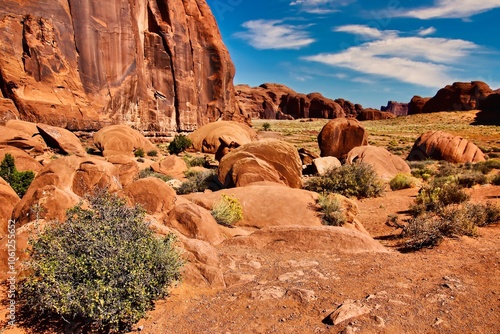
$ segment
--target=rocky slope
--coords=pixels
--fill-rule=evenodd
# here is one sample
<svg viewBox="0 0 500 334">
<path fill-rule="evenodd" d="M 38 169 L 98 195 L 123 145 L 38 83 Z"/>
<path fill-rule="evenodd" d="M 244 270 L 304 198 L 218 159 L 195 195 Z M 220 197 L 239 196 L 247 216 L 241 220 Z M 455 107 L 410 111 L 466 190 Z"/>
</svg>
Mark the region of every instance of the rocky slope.
<svg viewBox="0 0 500 334">
<path fill-rule="evenodd" d="M 5 0 L 0 7 L 1 50 L 0 55 L 0 122 L 17 117 L 33 122 L 41 122 L 74 130 L 94 130 L 111 123 L 124 123 L 154 135 L 163 135 L 173 131 L 191 130 L 219 118 L 240 120 L 232 82 L 234 67 L 223 43 L 215 20 L 205 0 L 184 1 L 180 0 L 127 0 L 91 1 L 59 0 L 55 1 L 39 0 L 31 1 Z"/>
</svg>

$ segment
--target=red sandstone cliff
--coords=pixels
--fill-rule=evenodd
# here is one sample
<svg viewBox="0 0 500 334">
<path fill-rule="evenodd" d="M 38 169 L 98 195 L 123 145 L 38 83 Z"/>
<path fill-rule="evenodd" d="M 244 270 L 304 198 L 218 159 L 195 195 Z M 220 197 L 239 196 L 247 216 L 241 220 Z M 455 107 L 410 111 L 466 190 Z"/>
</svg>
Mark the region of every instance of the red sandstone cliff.
<svg viewBox="0 0 500 334">
<path fill-rule="evenodd" d="M 74 130 L 93 130 L 110 123 L 124 123 L 154 135 L 161 135 L 173 131 L 192 130 L 215 119 L 241 120 L 232 82 L 234 70 L 229 54 L 223 43 L 215 20 L 205 0 L 86 0 L 3 0 L 0 9 L 0 84 L 2 96 L 14 102 L 21 119 L 46 123 Z M 11 107 L 0 109 L 0 119 L 16 117 Z"/>
</svg>

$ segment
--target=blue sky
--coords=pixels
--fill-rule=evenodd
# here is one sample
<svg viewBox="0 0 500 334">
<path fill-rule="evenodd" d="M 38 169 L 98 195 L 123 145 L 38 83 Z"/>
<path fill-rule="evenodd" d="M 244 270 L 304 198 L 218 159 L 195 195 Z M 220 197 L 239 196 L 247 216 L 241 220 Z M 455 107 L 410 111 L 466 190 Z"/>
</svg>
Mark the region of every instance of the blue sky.
<svg viewBox="0 0 500 334">
<path fill-rule="evenodd" d="M 500 37 L 500 0 L 364 0 L 207 0 L 217 21 L 224 41 L 230 53 L 236 68 L 235 84 L 245 83 L 255 87 L 267 81 L 284 84 L 301 93 L 319 92 L 330 98 L 344 98 L 367 107 L 379 108 L 390 100 L 409 102 L 413 95 L 433 96 L 439 88 L 457 81 L 483 80 L 494 89 L 500 88 Z"/>
</svg>

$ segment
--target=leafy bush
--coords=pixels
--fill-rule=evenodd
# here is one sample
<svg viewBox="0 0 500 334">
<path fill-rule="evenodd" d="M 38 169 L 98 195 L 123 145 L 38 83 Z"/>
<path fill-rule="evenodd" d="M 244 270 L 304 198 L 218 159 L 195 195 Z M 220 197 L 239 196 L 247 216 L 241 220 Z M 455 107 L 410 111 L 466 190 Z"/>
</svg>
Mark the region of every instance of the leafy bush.
<svg viewBox="0 0 500 334">
<path fill-rule="evenodd" d="M 234 223 L 243 219 L 243 209 L 239 200 L 235 197 L 231 197 L 223 193 L 219 201 L 215 203 L 211 211 L 212 215 L 217 222 L 217 223 L 225 226 L 232 227 Z"/>
<path fill-rule="evenodd" d="M 398 173 L 390 182 L 389 184 L 391 189 L 394 190 L 398 190 L 410 188 L 414 187 L 416 183 L 414 178 L 406 174 L 400 173 Z"/>
<path fill-rule="evenodd" d="M 189 148 L 192 144 L 191 140 L 186 136 L 181 134 L 177 135 L 175 135 L 174 140 L 170 143 L 168 147 L 168 151 L 172 154 L 178 154 L 184 151 Z"/>
<path fill-rule="evenodd" d="M 324 192 L 337 193 L 347 196 L 352 196 L 360 198 L 376 197 L 381 195 L 384 188 L 382 183 L 377 178 L 377 176 L 373 169 L 370 165 L 363 163 L 356 163 L 351 165 L 344 165 L 338 168 L 329 171 L 323 175 L 309 179 L 305 187 L 308 190 L 320 193 Z"/>
<path fill-rule="evenodd" d="M 500 160 L 496 159 L 488 159 L 488 160 L 480 162 L 477 163 L 473 165 L 473 169 L 479 171 L 484 174 L 488 174 L 491 170 L 496 169 L 500 169 Z"/>
<path fill-rule="evenodd" d="M 416 216 L 425 212 L 440 212 L 445 207 L 452 204 L 459 204 L 468 200 L 470 196 L 464 192 L 464 190 L 459 185 L 452 183 L 441 183 L 435 180 L 431 184 L 421 188 L 416 198 L 414 206 L 409 210 Z"/>
<path fill-rule="evenodd" d="M 147 154 L 148 156 L 152 157 L 156 157 L 158 155 L 158 151 L 156 150 L 150 150 L 152 151 L 148 151 Z"/>
<path fill-rule="evenodd" d="M 264 131 L 269 131 L 271 127 L 271 124 L 268 122 L 264 122 L 266 123 L 263 123 L 262 127 Z"/>
<path fill-rule="evenodd" d="M 188 154 L 186 154 L 183 158 L 184 161 L 188 167 L 195 167 L 199 166 L 200 167 L 204 167 L 207 163 L 207 158 L 206 156 L 200 157 L 194 157 Z"/>
<path fill-rule="evenodd" d="M 10 185 L 20 198 L 22 198 L 28 189 L 30 185 L 35 177 L 34 171 L 18 171 L 15 165 L 15 159 L 10 153 L 6 153 L 4 158 L 0 164 L 0 176 Z"/>
<path fill-rule="evenodd" d="M 411 172 L 413 177 L 417 177 L 422 179 L 425 181 L 434 176 L 436 172 L 435 171 L 430 165 L 434 164 L 434 161 L 410 161 L 408 163 L 411 169 Z"/>
<path fill-rule="evenodd" d="M 181 186 L 176 190 L 177 194 L 181 195 L 196 192 L 202 192 L 210 188 L 211 184 L 215 181 L 216 177 L 216 170 L 211 170 L 203 172 L 195 172 L 189 169 L 185 174 L 188 179 L 187 181 L 183 182 Z"/>
<path fill-rule="evenodd" d="M 134 152 L 134 156 L 139 158 L 143 158 L 145 155 L 145 153 L 143 149 L 141 148 L 137 148 Z"/>
<path fill-rule="evenodd" d="M 150 177 L 155 177 L 160 179 L 166 182 L 173 179 L 172 178 L 171 176 L 170 176 L 155 172 L 152 169 L 148 168 L 140 171 L 138 177 L 140 179 Z"/>
<path fill-rule="evenodd" d="M 80 204 L 68 210 L 66 223 L 49 223 L 36 241 L 31 240 L 31 258 L 29 265 L 32 274 L 21 283 L 21 295 L 26 307 L 32 314 L 55 316 L 76 322 L 91 323 L 103 332 L 111 330 L 125 330 L 142 318 L 153 305 L 153 301 L 167 294 L 167 287 L 180 277 L 179 271 L 182 264 L 178 252 L 174 249 L 175 237 L 171 234 L 162 240 L 157 238 L 144 221 L 144 211 L 138 207 L 129 208 L 125 204 L 125 200 L 101 191 L 89 199 L 90 209 Z"/>
<path fill-rule="evenodd" d="M 341 226 L 345 224 L 347 220 L 346 216 L 344 215 L 342 206 L 340 202 L 335 198 L 328 194 L 324 193 L 319 195 L 317 202 L 320 207 L 322 214 L 321 218 L 324 225 L 335 226 Z"/>
</svg>

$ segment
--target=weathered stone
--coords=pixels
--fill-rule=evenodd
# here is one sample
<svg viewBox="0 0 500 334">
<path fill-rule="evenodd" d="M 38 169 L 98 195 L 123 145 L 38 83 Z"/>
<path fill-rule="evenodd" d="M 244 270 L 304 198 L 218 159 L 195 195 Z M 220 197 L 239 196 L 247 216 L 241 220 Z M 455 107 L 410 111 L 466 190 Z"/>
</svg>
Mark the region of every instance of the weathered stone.
<svg viewBox="0 0 500 334">
<path fill-rule="evenodd" d="M 312 161 L 313 165 L 316 170 L 317 174 L 321 176 L 322 175 L 326 174 L 329 170 L 336 168 L 341 167 L 341 163 L 337 158 L 328 156 L 329 157 L 323 157 L 317 158 Z"/>
<path fill-rule="evenodd" d="M 184 174 L 188 169 L 186 162 L 181 158 L 175 155 L 171 155 L 166 157 L 159 162 L 156 162 L 151 165 L 151 169 L 155 172 L 165 175 L 171 176 L 171 177 L 179 179 L 180 178 L 184 178 Z"/>
<path fill-rule="evenodd" d="M 86 152 L 77 136 L 71 132 L 65 129 L 44 124 L 38 123 L 37 127 L 42 137 L 49 147 L 56 149 L 58 149 L 61 153 L 69 155 L 85 156 Z"/>
<path fill-rule="evenodd" d="M 293 188 L 299 188 L 303 185 L 301 180 L 302 172 L 302 165 L 297 150 L 290 144 L 281 141 L 273 140 L 271 141 L 261 141 L 249 143 L 238 148 L 232 151 L 223 158 L 220 163 L 218 173 L 219 181 L 227 187 L 244 186 L 254 182 L 263 181 L 268 181 L 280 183 L 287 185 Z"/>
<path fill-rule="evenodd" d="M 4 0 L 0 9 L 0 30 L 9 32 L 0 36 L 0 43 L 3 48 L 0 57 L 0 82 L 4 83 L 6 98 L 12 99 L 18 108 L 20 119 L 76 130 L 96 130 L 106 124 L 123 123 L 154 134 L 167 135 L 172 131 L 187 131 L 217 119 L 242 120 L 234 94 L 233 84 L 234 68 L 227 50 L 223 43 L 215 20 L 205 0 L 184 1 L 180 0 L 131 1 L 113 0 L 104 2 L 67 0 L 55 1 L 36 0 L 27 3 L 16 0 Z"/>
<path fill-rule="evenodd" d="M 24 151 L 15 147 L 11 146 L 0 145 L 0 162 L 4 159 L 6 154 L 11 154 L 14 158 L 15 165 L 18 171 L 32 171 L 36 174 L 41 170 L 43 166 L 37 161 Z"/>
<path fill-rule="evenodd" d="M 105 127 L 95 133 L 93 138 L 95 146 L 102 151 L 103 155 L 106 157 L 114 155 L 123 155 L 134 156 L 134 152 L 138 149 L 142 149 L 146 153 L 157 149 L 155 146 L 138 131 L 133 129 L 126 125 L 114 125 Z"/>
<path fill-rule="evenodd" d="M 414 144 L 412 149 L 407 158 L 410 161 L 430 159 L 443 160 L 454 163 L 477 162 L 484 161 L 485 159 L 483 152 L 474 144 L 461 137 L 452 135 L 441 131 L 428 131 L 419 137 Z"/>
<path fill-rule="evenodd" d="M 344 158 L 351 149 L 358 146 L 367 145 L 367 139 L 368 135 L 360 122 L 354 119 L 334 119 L 326 124 L 319 133 L 318 138 L 318 144 L 321 151 L 321 157 L 332 156 L 339 158 L 339 159 Z"/>
<path fill-rule="evenodd" d="M 0 230 L 0 239 L 1 239 L 8 234 L 8 225 L 11 218 L 13 209 L 20 200 L 19 196 L 16 193 L 11 187 L 4 179 L 0 177 Z"/>
<path fill-rule="evenodd" d="M 133 204 L 138 204 L 149 214 L 161 219 L 161 218 L 165 218 L 174 207 L 176 199 L 176 194 L 174 190 L 163 181 L 157 178 L 151 177 L 138 180 L 132 183 L 124 189 L 124 193 Z"/>
<path fill-rule="evenodd" d="M 370 165 L 376 173 L 380 179 L 387 181 L 390 180 L 400 173 L 411 175 L 411 170 L 408 164 L 401 158 L 391 153 L 387 150 L 385 148 L 372 146 L 360 146 L 352 149 L 348 154 L 346 160 L 346 164 L 352 164 L 358 162 L 362 162 Z"/>
<path fill-rule="evenodd" d="M 369 307 L 362 304 L 358 301 L 346 300 L 342 305 L 338 307 L 336 311 L 335 311 L 327 317 L 328 323 L 332 325 L 336 325 L 347 320 L 371 313 L 371 309 Z"/>
<path fill-rule="evenodd" d="M 370 108 L 366 108 L 361 111 L 356 117 L 356 119 L 360 121 L 375 120 L 382 120 L 394 118 L 397 116 L 393 114 L 392 113 Z"/>
<path fill-rule="evenodd" d="M 15 120 L 19 118 L 19 113 L 12 100 L 0 97 L 0 125 L 4 125 L 10 120 Z"/>
</svg>

